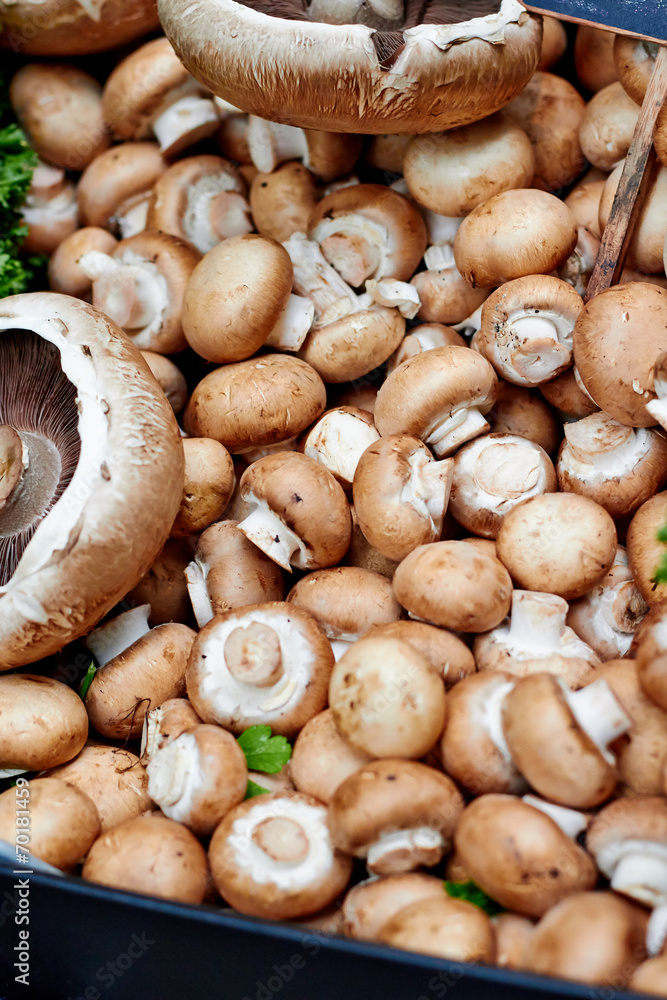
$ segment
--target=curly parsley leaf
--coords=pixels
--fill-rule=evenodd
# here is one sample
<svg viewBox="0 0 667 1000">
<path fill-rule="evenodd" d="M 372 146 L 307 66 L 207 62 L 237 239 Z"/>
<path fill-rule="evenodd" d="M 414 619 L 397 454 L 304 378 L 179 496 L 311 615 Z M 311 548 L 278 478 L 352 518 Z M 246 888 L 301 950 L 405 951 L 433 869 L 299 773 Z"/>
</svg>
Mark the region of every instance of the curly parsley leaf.
<svg viewBox="0 0 667 1000">
<path fill-rule="evenodd" d="M 445 881 L 444 885 L 447 893 L 450 897 L 464 900 L 469 902 L 480 908 L 490 916 L 494 916 L 502 912 L 503 908 L 494 900 L 490 897 L 471 880 L 459 882 L 455 881 Z"/>
<path fill-rule="evenodd" d="M 291 747 L 286 738 L 282 736 L 272 736 L 270 727 L 265 725 L 256 725 L 245 730 L 237 739 L 246 757 L 248 769 L 252 771 L 258 771 L 271 774 L 278 773 L 291 758 Z"/>
<path fill-rule="evenodd" d="M 35 152 L 30 148 L 25 135 L 14 119 L 8 96 L 8 80 L 3 73 L 0 77 L 0 297 L 26 292 L 35 276 L 35 270 L 44 265 L 40 258 L 23 259 L 19 252 L 27 231 L 20 214 L 20 210 L 25 201 L 38 160 Z"/>
</svg>

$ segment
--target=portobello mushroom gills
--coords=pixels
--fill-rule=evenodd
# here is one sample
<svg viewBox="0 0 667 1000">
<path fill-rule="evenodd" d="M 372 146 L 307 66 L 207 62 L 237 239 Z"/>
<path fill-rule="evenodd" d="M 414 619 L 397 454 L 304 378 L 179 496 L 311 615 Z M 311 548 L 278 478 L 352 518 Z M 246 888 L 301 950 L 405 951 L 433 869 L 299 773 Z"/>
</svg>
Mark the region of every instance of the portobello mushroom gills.
<svg viewBox="0 0 667 1000">
<path fill-rule="evenodd" d="M 37 527 L 61 497 L 73 477 L 79 460 L 80 450 L 76 388 L 63 373 L 57 348 L 31 331 L 10 330 L 0 338 L 0 586 L 4 586 L 11 578 Z"/>
<path fill-rule="evenodd" d="M 294 0 L 237 0 L 243 5 L 251 8 L 259 13 L 294 21 L 310 21 L 314 20 L 333 23 L 362 23 L 377 29 L 372 37 L 382 68 L 389 69 L 404 46 L 403 31 L 421 24 L 455 24 L 496 13 L 500 10 L 502 0 L 406 0 L 401 4 L 387 0 Z M 386 13 L 403 6 L 402 16 L 397 18 L 387 17 Z M 340 14 L 346 10 L 351 17 L 348 22 Z"/>
</svg>

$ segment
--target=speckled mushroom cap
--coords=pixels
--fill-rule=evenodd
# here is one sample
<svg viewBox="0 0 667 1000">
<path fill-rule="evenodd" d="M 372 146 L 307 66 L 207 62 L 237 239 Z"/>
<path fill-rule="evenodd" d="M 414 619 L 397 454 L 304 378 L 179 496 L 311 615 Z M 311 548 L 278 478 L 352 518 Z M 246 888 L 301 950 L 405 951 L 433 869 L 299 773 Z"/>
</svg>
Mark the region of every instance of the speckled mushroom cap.
<svg viewBox="0 0 667 1000">
<path fill-rule="evenodd" d="M 354 641 L 373 627 L 393 622 L 400 618 L 402 610 L 394 595 L 390 581 L 383 575 L 356 566 L 339 566 L 331 568 L 319 570 L 306 575 L 293 586 L 286 599 L 288 603 L 296 605 L 311 614 L 330 638 Z"/>
<path fill-rule="evenodd" d="M 329 830 L 326 807 L 316 799 L 298 792 L 284 793 L 278 792 L 245 801 L 228 813 L 213 835 L 209 850 L 211 870 L 218 890 L 226 901 L 241 913 L 273 919 L 293 919 L 314 913 L 328 906 L 346 887 L 351 875 L 352 860 L 334 848 Z"/>
<path fill-rule="evenodd" d="M 632 282 L 613 287 L 596 296 L 585 305 L 577 320 L 574 330 L 574 354 L 576 366 L 586 389 L 600 407 L 621 423 L 636 427 L 654 426 L 656 421 L 646 409 L 646 403 L 655 399 L 653 367 L 659 354 L 664 350 L 667 339 L 667 291 L 647 282 Z"/>
<path fill-rule="evenodd" d="M 458 4 L 444 26 L 440 8 L 424 9 L 423 4 L 409 4 L 405 18 L 402 4 L 350 4 L 342 17 L 317 0 L 307 6 L 300 2 L 283 2 L 277 7 L 262 0 L 206 0 L 193 13 L 186 0 L 162 0 L 159 9 L 163 28 L 187 68 L 213 92 L 243 110 L 269 119 L 306 128 L 375 133 L 414 133 L 454 127 L 485 117 L 504 105 L 524 85 L 539 62 L 542 26 L 515 0 Z M 336 78 L 345 81 L 343 89 L 331 85 Z M 256 84 L 258 72 L 266 82 L 260 89 Z"/>
<path fill-rule="evenodd" d="M 192 650 L 186 676 L 188 695 L 199 716 L 206 722 L 219 724 L 236 733 L 256 724 L 269 724 L 275 733 L 293 737 L 308 720 L 326 707 L 329 680 L 334 660 L 329 642 L 313 618 L 301 609 L 281 602 L 269 602 L 240 608 L 214 617 L 199 633 Z"/>
<path fill-rule="evenodd" d="M 667 875 L 667 804 L 663 796 L 629 796 L 614 800 L 594 817 L 587 831 L 586 846 L 595 858 L 599 870 L 610 880 L 611 888 L 648 906 L 656 906 L 664 901 L 664 888 Z"/>
<path fill-rule="evenodd" d="M 599 875 L 592 858 L 574 841 L 565 834 L 551 817 L 514 796 L 491 794 L 474 799 L 464 810 L 455 833 L 455 847 L 457 855 L 472 879 L 489 895 L 504 907 L 528 916 L 539 917 L 560 900 L 576 892 L 593 889 Z"/>
<path fill-rule="evenodd" d="M 108 50 L 129 42 L 158 27 L 159 23 L 155 0 L 59 0 L 43 0 L 37 4 L 32 0 L 18 0 L 18 2 L 3 4 L 0 47 L 16 50 L 18 46 L 22 53 L 49 56 L 81 55 Z"/>
<path fill-rule="evenodd" d="M 6 523 L 0 596 L 0 660 L 5 670 L 49 655 L 90 629 L 145 573 L 166 540 L 180 502 L 183 477 L 183 450 L 172 409 L 139 353 L 114 324 L 85 303 L 52 293 L 36 293 L 6 298 L 0 304 L 0 357 L 12 377 L 1 380 L 0 415 L 7 432 L 15 424 L 24 454 L 23 489 L 15 497 L 10 483 L 5 485 L 1 523 Z M 28 462 L 33 453 L 34 472 Z"/>
<path fill-rule="evenodd" d="M 667 600 L 667 584 L 655 582 L 656 569 L 660 564 L 665 551 L 664 544 L 658 540 L 657 533 L 664 523 L 667 516 L 667 492 L 661 492 L 652 497 L 643 504 L 635 514 L 628 528 L 626 542 L 629 565 L 637 588 L 644 599 L 650 606 L 659 605 Z"/>
<path fill-rule="evenodd" d="M 474 658 L 468 646 L 453 633 L 428 623 L 411 620 L 402 620 L 383 625 L 375 626 L 369 634 L 398 639 L 414 646 L 425 658 L 433 669 L 441 676 L 447 687 L 452 687 L 465 677 L 475 672 L 476 668 Z"/>
</svg>

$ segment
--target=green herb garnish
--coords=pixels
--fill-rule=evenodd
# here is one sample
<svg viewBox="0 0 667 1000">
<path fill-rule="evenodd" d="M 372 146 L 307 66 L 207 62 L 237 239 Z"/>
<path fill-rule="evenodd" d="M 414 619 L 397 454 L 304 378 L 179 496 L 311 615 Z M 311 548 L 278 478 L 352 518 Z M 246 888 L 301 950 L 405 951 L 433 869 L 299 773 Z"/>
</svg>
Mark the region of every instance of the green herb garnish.
<svg viewBox="0 0 667 1000">
<path fill-rule="evenodd" d="M 490 916 L 494 916 L 502 912 L 503 908 L 496 901 L 491 898 L 471 880 L 466 881 L 445 881 L 444 884 L 447 894 L 451 897 L 467 901 L 477 906 Z"/>
<path fill-rule="evenodd" d="M 265 794 L 270 794 L 269 790 L 250 780 L 249 779 L 247 786 L 245 797 L 246 800 Z"/>
<path fill-rule="evenodd" d="M 291 758 L 291 747 L 286 738 L 282 736 L 271 736 L 271 727 L 264 725 L 256 725 L 245 730 L 237 739 L 246 757 L 247 764 L 249 771 L 258 771 L 271 774 L 278 773 Z"/>
<path fill-rule="evenodd" d="M 79 686 L 78 691 L 79 695 L 82 700 L 85 700 L 87 694 L 97 669 L 92 661 L 86 673 Z"/>
<path fill-rule="evenodd" d="M 652 580 L 655 584 L 662 584 L 667 583 L 667 552 L 662 557 L 661 561 Z M 667 544 L 667 524 L 665 524 L 656 532 L 656 539 L 663 544 Z"/>
</svg>

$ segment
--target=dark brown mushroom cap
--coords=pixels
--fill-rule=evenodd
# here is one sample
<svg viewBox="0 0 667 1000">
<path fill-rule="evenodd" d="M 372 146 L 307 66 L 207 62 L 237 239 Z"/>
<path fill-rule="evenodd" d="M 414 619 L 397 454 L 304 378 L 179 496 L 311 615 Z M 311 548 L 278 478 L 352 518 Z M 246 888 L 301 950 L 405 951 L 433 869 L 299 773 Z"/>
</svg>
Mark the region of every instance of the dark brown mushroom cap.
<svg viewBox="0 0 667 1000">
<path fill-rule="evenodd" d="M 626 541 L 628 560 L 636 586 L 644 600 L 652 607 L 662 604 L 667 600 L 667 584 L 658 582 L 654 579 L 665 552 L 665 545 L 658 540 L 657 533 L 667 520 L 667 491 L 655 495 L 645 502 L 635 514 L 628 528 Z"/>
<path fill-rule="evenodd" d="M 637 427 L 653 426 L 657 421 L 646 411 L 646 403 L 655 399 L 653 367 L 667 340 L 667 291 L 647 282 L 632 282 L 608 289 L 588 302 L 578 317 L 574 330 L 574 356 L 577 369 L 587 390 L 599 406 L 621 423 Z"/>
<path fill-rule="evenodd" d="M 151 135 L 150 123 L 153 116 L 159 111 L 169 92 L 188 82 L 189 74 L 177 57 L 167 39 L 161 36 L 137 48 L 118 64 L 107 78 L 103 94 L 103 106 L 105 119 L 117 139 L 145 139 Z"/>
<path fill-rule="evenodd" d="M 324 411 L 326 404 L 326 390 L 320 377 L 310 365 L 300 359 L 280 354 L 268 354 L 261 357 L 221 367 L 208 374 L 194 389 L 185 412 L 184 426 L 189 435 L 217 438 L 233 454 L 286 441 L 302 432 Z"/>
<path fill-rule="evenodd" d="M 4 5 L 0 35 L 0 47 L 28 54 L 48 56 L 73 56 L 106 51 L 134 40 L 160 26 L 154 0 L 106 0 L 102 5 L 93 7 L 95 13 L 91 16 L 88 7 L 76 0 L 46 0 L 37 4 L 26 0 Z"/>
<path fill-rule="evenodd" d="M 397 639 L 412 645 L 424 657 L 449 688 L 465 677 L 475 672 L 475 661 L 470 649 L 453 633 L 425 622 L 402 620 L 383 625 L 374 626 L 369 635 Z"/>
<path fill-rule="evenodd" d="M 273 16 L 276 8 L 264 2 L 204 3 L 193 12 L 186 0 L 162 0 L 160 7 L 161 24 L 186 67 L 212 91 L 242 110 L 275 121 L 307 128 L 352 132 L 417 132 L 456 127 L 482 118 L 503 106 L 529 79 L 540 57 L 542 24 L 510 0 L 479 5 L 479 12 L 488 17 L 442 26 L 437 12 L 420 25 L 421 4 L 410 10 L 403 28 L 392 21 L 393 31 L 378 31 L 364 24 L 324 24 L 310 22 L 300 3 L 283 4 L 280 13 L 288 16 Z M 470 15 L 470 5 L 455 9 L 451 21 Z M 262 54 L 260 62 L 247 56 L 252 49 Z M 261 74 L 266 84 L 257 88 L 257 73 Z M 334 79 L 344 80 L 344 87 L 331 86 Z"/>
<path fill-rule="evenodd" d="M 338 566 L 333 568 L 319 570 L 306 575 L 293 586 L 286 598 L 287 602 L 295 605 L 310 613 L 331 638 L 357 637 L 364 634 L 371 628 L 396 621 L 400 616 L 402 610 L 394 595 L 390 581 L 379 573 L 353 566 Z"/>
<path fill-rule="evenodd" d="M 504 907 L 528 916 L 540 917 L 560 900 L 576 892 L 593 889 L 599 875 L 592 858 L 574 841 L 570 839 L 550 817 L 514 796 L 491 794 L 474 799 L 464 810 L 455 833 L 455 849 L 469 876 L 489 895 Z"/>
<path fill-rule="evenodd" d="M 167 166 L 156 143 L 142 142 L 122 143 L 104 151 L 92 161 L 81 176 L 77 189 L 81 225 L 96 226 L 109 229 L 115 225 L 114 216 L 119 207 L 129 198 L 149 191 Z"/>
</svg>

